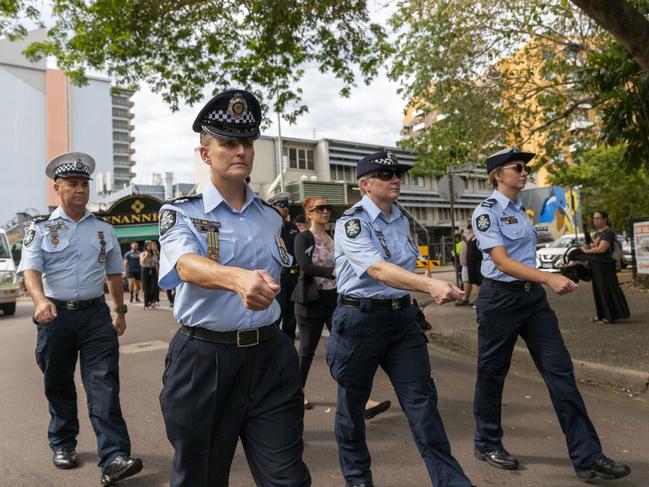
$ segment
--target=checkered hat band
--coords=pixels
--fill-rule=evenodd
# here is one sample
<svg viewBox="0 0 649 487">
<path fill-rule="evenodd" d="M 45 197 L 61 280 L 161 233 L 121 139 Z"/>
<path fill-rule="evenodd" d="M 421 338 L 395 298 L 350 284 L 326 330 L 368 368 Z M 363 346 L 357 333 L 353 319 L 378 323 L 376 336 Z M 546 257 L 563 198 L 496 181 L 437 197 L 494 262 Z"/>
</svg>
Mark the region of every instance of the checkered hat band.
<svg viewBox="0 0 649 487">
<path fill-rule="evenodd" d="M 231 124 L 255 124 L 255 120 L 253 115 L 249 112 L 244 113 L 241 117 L 234 117 L 225 111 L 221 110 L 216 110 L 207 113 L 205 121 L 206 121 L 208 125 L 215 122 L 221 122 Z"/>
<path fill-rule="evenodd" d="M 54 177 L 58 176 L 62 174 L 71 173 L 84 174 L 89 175 L 90 171 L 88 166 L 84 164 L 79 164 L 76 162 L 72 162 L 70 163 L 65 163 L 58 166 L 54 171 Z"/>
<path fill-rule="evenodd" d="M 380 159 L 376 159 L 370 162 L 384 165 L 398 165 L 397 161 L 396 161 L 393 159 L 386 158 L 382 158 Z"/>
</svg>

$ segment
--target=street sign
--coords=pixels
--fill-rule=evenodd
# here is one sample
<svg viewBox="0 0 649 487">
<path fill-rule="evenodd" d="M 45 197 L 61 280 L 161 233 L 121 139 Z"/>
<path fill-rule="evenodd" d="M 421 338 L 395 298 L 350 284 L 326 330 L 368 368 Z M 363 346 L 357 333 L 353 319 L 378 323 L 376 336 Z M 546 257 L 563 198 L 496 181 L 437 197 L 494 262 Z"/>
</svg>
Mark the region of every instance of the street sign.
<svg viewBox="0 0 649 487">
<path fill-rule="evenodd" d="M 437 189 L 439 194 L 444 200 L 449 201 L 451 200 L 450 195 L 450 190 L 449 177 L 450 176 L 446 175 L 440 179 L 437 184 Z M 460 199 L 464 193 L 465 189 L 465 184 L 463 178 L 455 174 L 452 175 L 453 181 L 453 186 L 454 200 L 456 201 Z"/>
</svg>

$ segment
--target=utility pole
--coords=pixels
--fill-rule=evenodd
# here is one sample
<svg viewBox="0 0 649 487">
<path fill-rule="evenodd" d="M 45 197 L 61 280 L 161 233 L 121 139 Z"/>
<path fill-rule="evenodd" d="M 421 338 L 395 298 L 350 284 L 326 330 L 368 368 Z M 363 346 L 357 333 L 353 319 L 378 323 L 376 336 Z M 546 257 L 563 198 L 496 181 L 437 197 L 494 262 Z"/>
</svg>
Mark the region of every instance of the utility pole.
<svg viewBox="0 0 649 487">
<path fill-rule="evenodd" d="M 281 116 L 280 111 L 277 111 L 278 136 L 278 159 L 280 182 L 280 191 L 283 192 L 285 191 L 284 177 L 283 170 L 284 172 L 283 161 L 283 148 L 281 130 Z"/>
<path fill-rule="evenodd" d="M 454 195 L 453 175 L 450 164 L 447 168 L 447 172 L 449 180 L 449 198 L 451 217 L 451 240 L 453 247 L 453 259 L 454 271 L 456 278 L 456 283 L 458 287 L 461 287 L 460 276 L 457 270 L 459 262 L 459 257 L 456 250 L 457 248 L 455 240 L 455 224 L 454 203 L 455 193 Z"/>
</svg>

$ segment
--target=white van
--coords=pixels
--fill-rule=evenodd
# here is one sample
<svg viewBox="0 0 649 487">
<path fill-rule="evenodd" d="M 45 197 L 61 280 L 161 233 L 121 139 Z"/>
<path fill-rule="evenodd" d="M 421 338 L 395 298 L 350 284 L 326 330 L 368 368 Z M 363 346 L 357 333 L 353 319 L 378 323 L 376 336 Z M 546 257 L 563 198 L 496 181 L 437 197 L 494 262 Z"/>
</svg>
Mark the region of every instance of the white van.
<svg viewBox="0 0 649 487">
<path fill-rule="evenodd" d="M 16 268 L 11 253 L 11 249 L 5 231 L 0 228 L 0 308 L 4 315 L 14 315 L 16 308 L 16 303 L 19 293 L 19 288 L 16 273 Z"/>
</svg>

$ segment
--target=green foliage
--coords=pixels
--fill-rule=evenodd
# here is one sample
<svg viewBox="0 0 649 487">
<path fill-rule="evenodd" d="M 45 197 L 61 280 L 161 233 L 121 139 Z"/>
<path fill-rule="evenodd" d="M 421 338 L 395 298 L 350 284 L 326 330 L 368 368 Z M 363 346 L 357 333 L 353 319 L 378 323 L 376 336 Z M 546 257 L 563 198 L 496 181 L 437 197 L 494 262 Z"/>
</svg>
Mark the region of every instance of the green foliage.
<svg viewBox="0 0 649 487">
<path fill-rule="evenodd" d="M 46 42 L 32 44 L 26 53 L 33 57 L 52 55 L 77 84 L 84 84 L 86 68 L 101 70 L 130 90 L 144 82 L 151 86 L 175 110 L 181 101 L 192 104 L 202 100 L 205 87 L 212 87 L 215 93 L 231 85 L 250 89 L 272 104 L 272 110 L 288 111 L 284 118 L 293 121 L 308 108 L 300 102 L 302 90 L 299 86 L 306 65 L 316 66 L 322 72 L 331 72 L 343 84 L 340 94 L 347 97 L 359 78 L 367 84 L 371 81 L 390 51 L 383 27 L 369 21 L 366 1 L 342 0 L 252 0 L 242 1 L 220 0 L 53 0 L 54 23 Z"/>
<path fill-rule="evenodd" d="M 5 36 L 10 40 L 15 41 L 24 38 L 28 32 L 25 22 L 31 22 L 31 24 L 42 27 L 40 20 L 40 12 L 35 5 L 37 3 L 32 0 L 0 0 L 0 36 Z"/>
<path fill-rule="evenodd" d="M 649 173 L 644 167 L 632 168 L 627 168 L 623 162 L 627 147 L 621 145 L 613 146 L 601 145 L 593 149 L 575 155 L 575 163 L 571 166 L 566 165 L 559 167 L 551 177 L 552 183 L 562 186 L 571 187 L 582 185 L 581 192 L 585 215 L 592 215 L 593 211 L 602 210 L 608 212 L 613 226 L 619 231 L 627 229 L 629 220 L 633 217 L 649 214 L 649 198 L 647 194 L 649 186 Z"/>
</svg>

